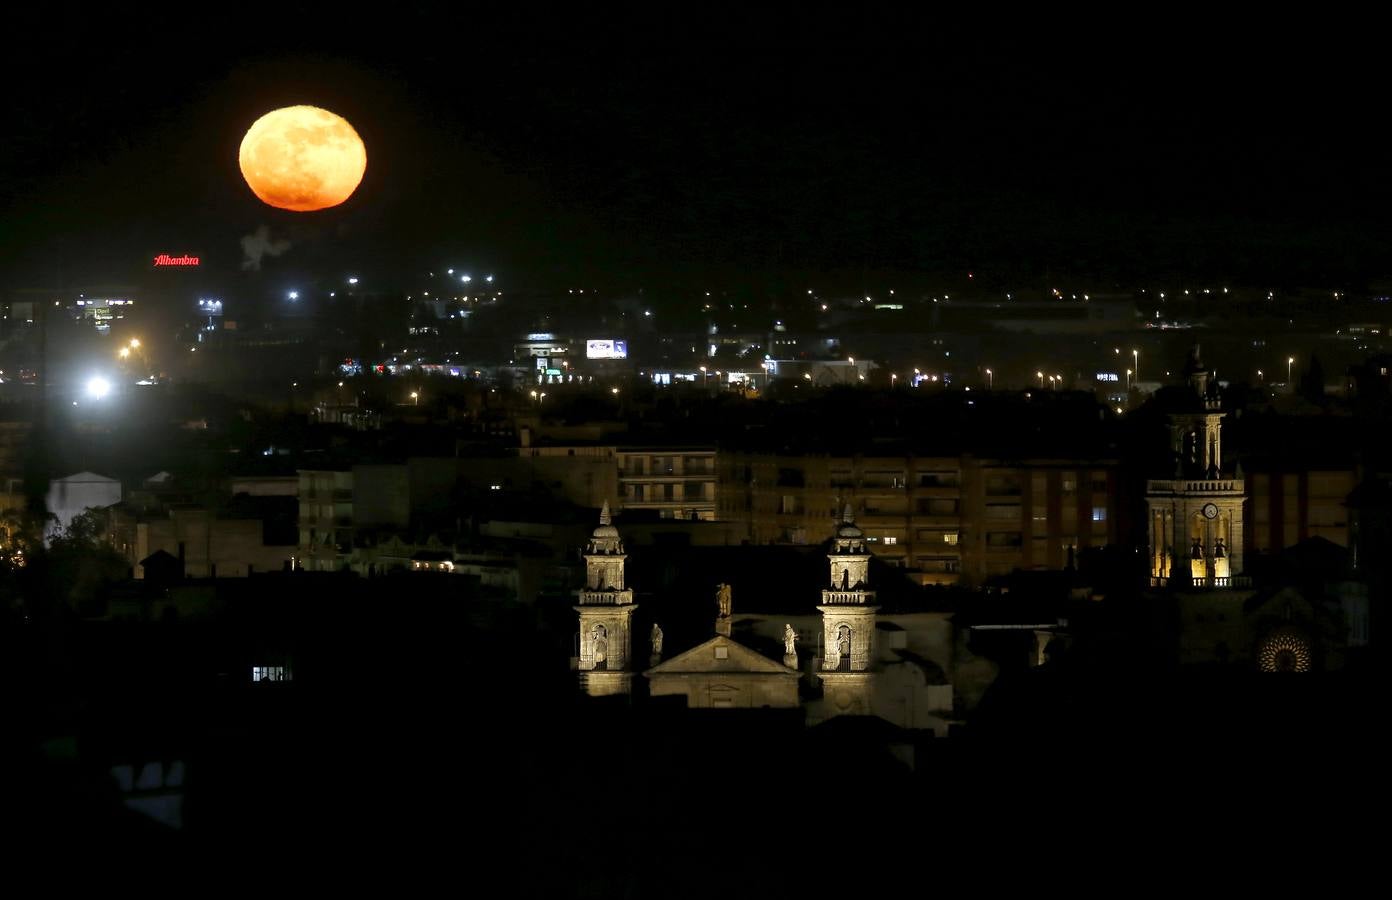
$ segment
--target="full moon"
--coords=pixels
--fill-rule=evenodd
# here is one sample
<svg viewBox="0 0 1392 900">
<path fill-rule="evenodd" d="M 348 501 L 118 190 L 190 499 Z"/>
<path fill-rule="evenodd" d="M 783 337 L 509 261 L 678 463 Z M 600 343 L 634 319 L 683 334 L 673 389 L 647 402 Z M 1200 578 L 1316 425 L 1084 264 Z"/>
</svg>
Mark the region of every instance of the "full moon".
<svg viewBox="0 0 1392 900">
<path fill-rule="evenodd" d="M 320 210 L 341 204 L 351 196 L 363 178 L 366 165 L 366 150 L 361 138 L 345 119 L 327 110 L 307 105 L 299 105 L 274 110 L 257 119 L 247 132 L 240 146 L 239 165 L 247 184 L 259 199 L 273 207 L 300 212 Z"/>
</svg>

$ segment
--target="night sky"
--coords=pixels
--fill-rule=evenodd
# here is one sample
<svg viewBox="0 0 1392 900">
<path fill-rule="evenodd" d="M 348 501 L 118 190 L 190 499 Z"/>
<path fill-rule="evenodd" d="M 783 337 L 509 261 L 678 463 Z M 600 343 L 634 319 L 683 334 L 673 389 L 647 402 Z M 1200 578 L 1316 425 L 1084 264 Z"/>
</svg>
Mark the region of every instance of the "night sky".
<svg viewBox="0 0 1392 900">
<path fill-rule="evenodd" d="M 976 286 L 1039 290 L 1054 282 L 1137 288 L 1158 279 L 1222 278 L 1254 284 L 1355 286 L 1392 277 L 1388 247 L 1392 174 L 1385 137 L 1388 66 L 1373 38 L 1307 24 L 1283 34 L 1248 22 L 1088 23 L 1098 34 L 1063 21 L 957 23 L 932 14 L 807 12 L 793 6 L 753 15 L 734 6 L 637 7 L 561 20 L 540 8 L 503 14 L 436 6 L 325 27 L 292 3 L 281 17 L 251 28 L 248 15 L 144 21 L 115 13 L 61 26 L 32 11 L 3 59 L 5 133 L 0 145 L 0 290 L 133 281 L 156 252 L 200 253 L 209 277 L 276 280 L 351 271 L 403 286 L 412 274 L 448 264 L 497 271 L 514 287 L 738 284 L 777 291 L 948 283 L 977 272 Z M 264 111 L 295 102 L 323 106 L 349 118 L 368 144 L 368 173 L 357 194 L 340 209 L 303 216 L 262 207 L 242 183 L 235 156 L 244 129 Z M 242 275 L 240 238 L 263 225 L 292 246 L 257 275 Z"/>
</svg>

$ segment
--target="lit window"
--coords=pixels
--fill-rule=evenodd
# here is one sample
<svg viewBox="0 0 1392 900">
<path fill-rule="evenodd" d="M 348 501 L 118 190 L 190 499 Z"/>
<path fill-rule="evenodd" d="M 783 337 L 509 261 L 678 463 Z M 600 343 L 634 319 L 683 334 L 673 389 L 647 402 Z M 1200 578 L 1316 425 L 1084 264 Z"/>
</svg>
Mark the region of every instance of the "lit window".
<svg viewBox="0 0 1392 900">
<path fill-rule="evenodd" d="M 943 535 L 943 539 L 946 544 L 954 545 L 958 544 L 959 538 L 959 533 L 955 532 L 945 532 Z"/>
<path fill-rule="evenodd" d="M 1106 507 L 1092 507 L 1092 521 L 1097 522 L 1102 522 L 1106 521 Z"/>
<path fill-rule="evenodd" d="M 887 545 L 893 545 L 897 543 L 897 537 L 891 536 L 885 536 L 883 539 L 883 543 Z"/>
<path fill-rule="evenodd" d="M 252 678 L 253 682 L 273 681 L 286 681 L 290 680 L 290 675 L 288 667 L 282 666 L 254 666 L 252 669 Z"/>
</svg>

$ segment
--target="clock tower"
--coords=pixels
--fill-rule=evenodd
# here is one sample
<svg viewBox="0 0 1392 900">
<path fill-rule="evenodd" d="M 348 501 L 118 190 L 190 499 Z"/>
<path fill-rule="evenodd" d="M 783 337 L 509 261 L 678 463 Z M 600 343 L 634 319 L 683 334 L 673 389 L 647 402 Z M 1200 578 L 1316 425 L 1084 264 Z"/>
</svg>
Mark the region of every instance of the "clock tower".
<svg viewBox="0 0 1392 900">
<path fill-rule="evenodd" d="M 1170 401 L 1168 420 L 1174 477 L 1147 481 L 1148 551 L 1151 585 L 1161 587 L 1173 579 L 1200 587 L 1231 588 L 1243 570 L 1243 507 L 1245 490 L 1240 471 L 1224 472 L 1221 424 L 1223 416 L 1216 377 L 1202 362 L 1197 344 L 1190 353 L 1183 388 L 1166 390 L 1164 399 Z"/>
</svg>

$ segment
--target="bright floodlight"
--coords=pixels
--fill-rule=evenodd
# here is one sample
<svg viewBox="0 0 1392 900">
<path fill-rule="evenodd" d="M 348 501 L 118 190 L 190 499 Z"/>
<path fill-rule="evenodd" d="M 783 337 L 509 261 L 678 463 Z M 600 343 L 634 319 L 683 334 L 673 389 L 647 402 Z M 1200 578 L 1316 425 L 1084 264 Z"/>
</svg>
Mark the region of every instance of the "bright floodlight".
<svg viewBox="0 0 1392 900">
<path fill-rule="evenodd" d="M 112 387 L 110 381 L 103 377 L 99 376 L 93 376 L 86 383 L 86 392 L 89 397 L 95 399 L 100 399 L 106 397 L 110 392 Z"/>
<path fill-rule="evenodd" d="M 288 295 L 289 299 L 293 301 L 294 300 L 298 300 L 300 294 L 296 291 L 290 291 Z"/>
<path fill-rule="evenodd" d="M 137 348 L 137 349 L 141 346 L 141 342 L 137 338 L 132 338 L 129 343 L 130 348 Z"/>
</svg>

